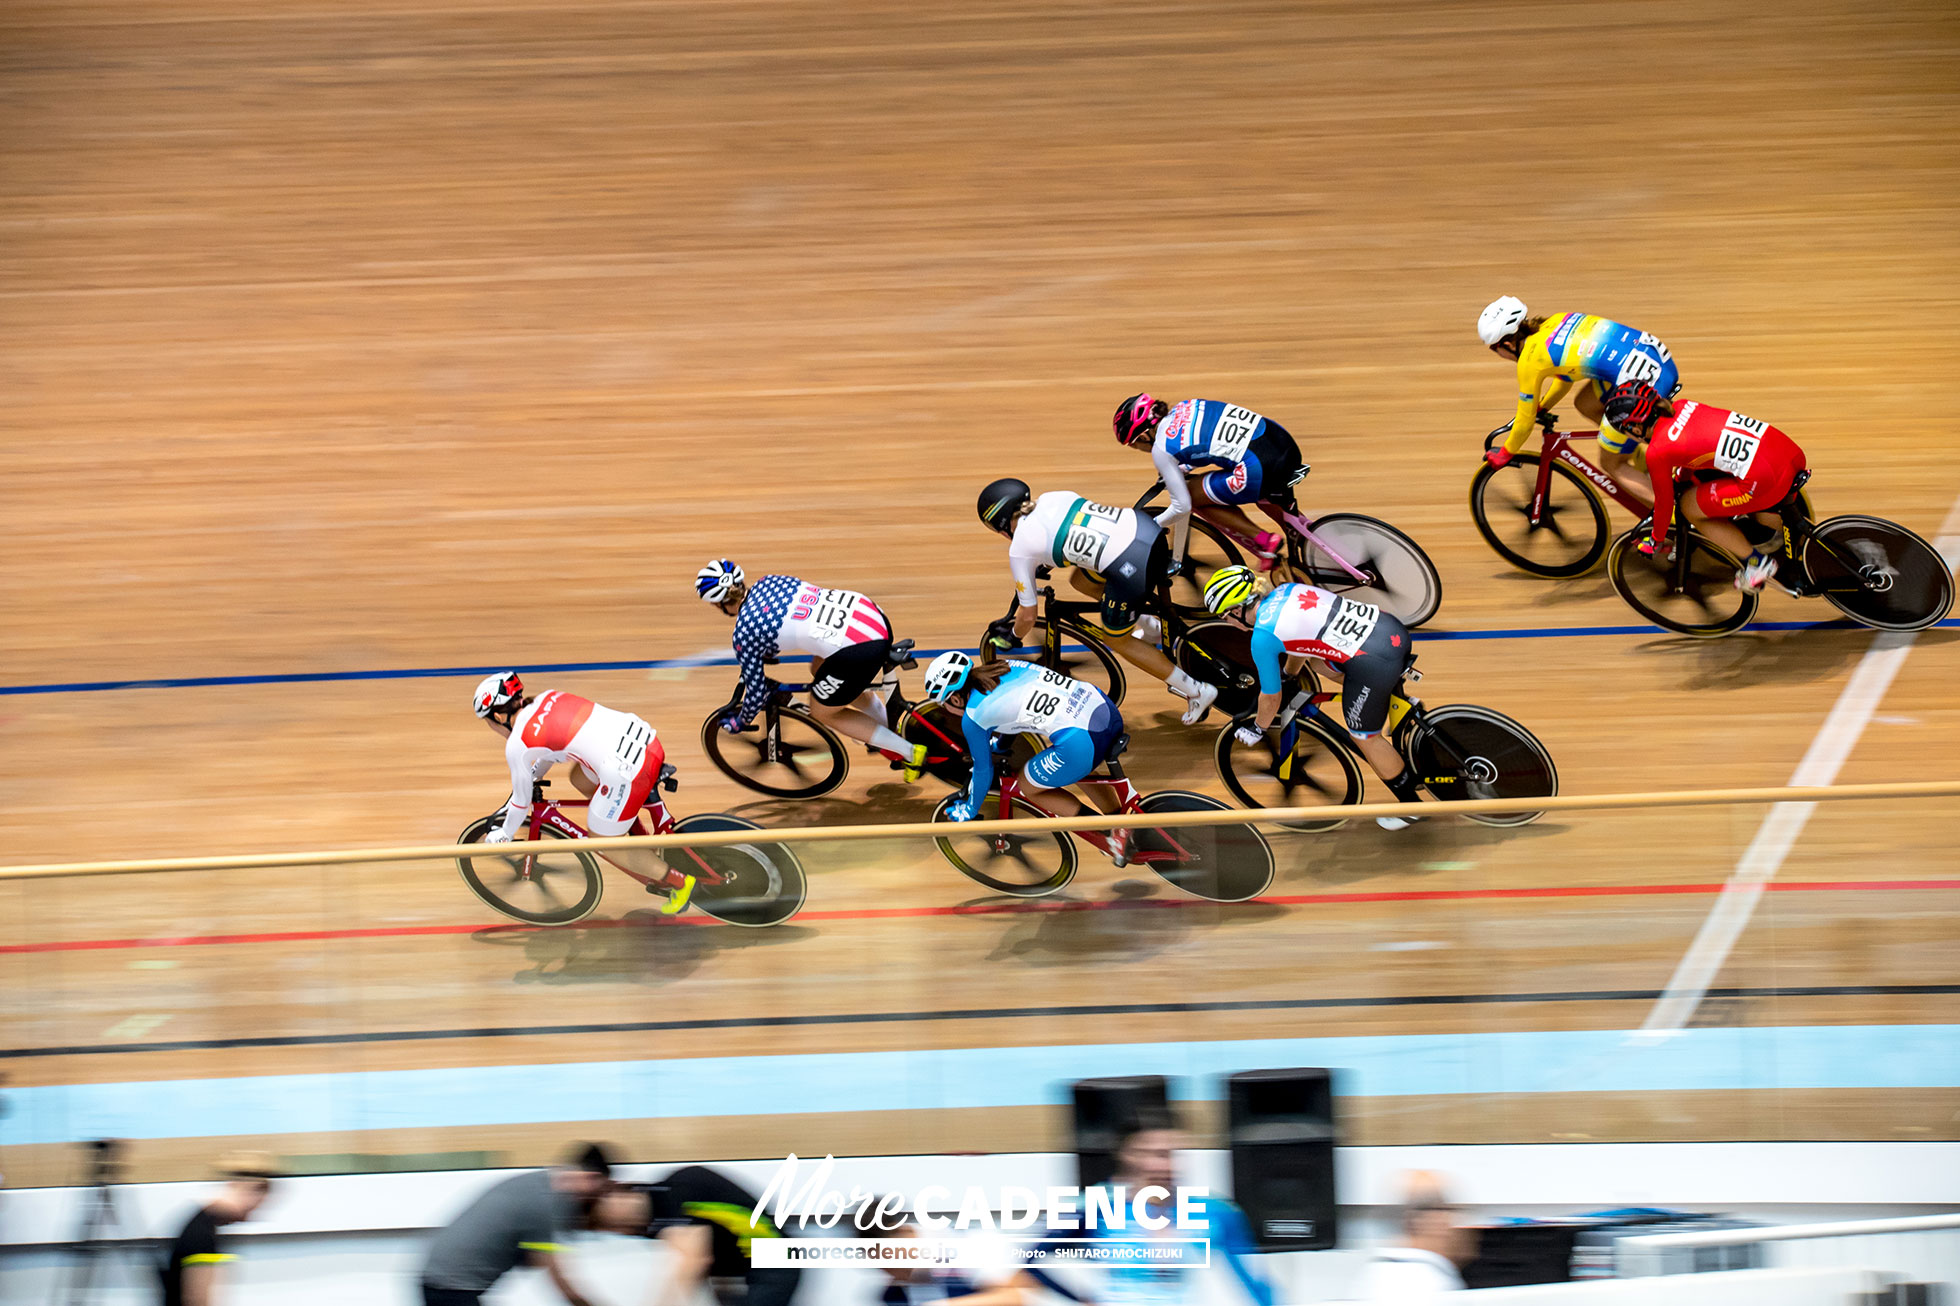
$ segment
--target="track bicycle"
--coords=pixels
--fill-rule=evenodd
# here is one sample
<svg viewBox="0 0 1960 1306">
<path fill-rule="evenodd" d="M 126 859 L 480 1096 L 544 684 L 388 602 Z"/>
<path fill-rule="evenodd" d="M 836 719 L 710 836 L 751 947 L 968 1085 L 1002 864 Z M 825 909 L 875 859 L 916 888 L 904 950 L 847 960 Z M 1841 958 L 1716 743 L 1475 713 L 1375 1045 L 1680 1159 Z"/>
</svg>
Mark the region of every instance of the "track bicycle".
<svg viewBox="0 0 1960 1306">
<path fill-rule="evenodd" d="M 1799 596 L 1821 596 L 1853 621 L 1879 630 L 1914 631 L 1932 626 L 1947 615 L 1954 601 L 1954 578 L 1945 561 L 1929 542 L 1898 524 L 1873 516 L 1848 514 L 1813 523 L 1802 490 L 1809 471 L 1800 473 L 1790 495 L 1774 509 L 1783 519 L 1786 550 L 1779 564 L 1784 576 L 1797 569 Z M 1667 545 L 1650 556 L 1639 551 L 1644 525 L 1622 535 L 1612 545 L 1607 564 L 1614 588 L 1635 611 L 1664 628 L 1689 636 L 1716 637 L 1741 629 L 1756 615 L 1762 594 L 1735 586 L 1743 563 L 1704 536 L 1678 511 Z"/>
<path fill-rule="evenodd" d="M 1432 619 L 1441 603 L 1442 584 L 1433 562 L 1412 538 L 1386 522 L 1356 513 L 1339 512 L 1308 519 L 1293 500 L 1293 488 L 1308 472 L 1303 468 L 1287 488 L 1279 525 L 1285 545 L 1272 570 L 1272 580 L 1306 583 L 1383 609 L 1413 629 Z M 1203 589 L 1213 572 L 1227 565 L 1242 565 L 1257 546 L 1253 539 L 1203 517 L 1207 505 L 1195 502 L 1185 552 L 1172 586 L 1173 601 L 1188 611 L 1203 613 Z M 1140 511 L 1162 509 L 1165 486 L 1160 478 L 1133 505 Z"/>
<path fill-rule="evenodd" d="M 1558 789 L 1557 771 L 1548 750 L 1528 729 L 1506 715 L 1478 706 L 1457 703 L 1428 710 L 1406 687 L 1421 676 L 1412 666 L 1391 699 L 1389 737 L 1406 764 L 1413 768 L 1423 787 L 1437 800 L 1524 799 L 1554 796 Z M 1223 726 L 1217 738 L 1213 755 L 1219 775 L 1236 800 L 1249 809 L 1353 805 L 1362 802 L 1367 763 L 1340 722 L 1319 709 L 1340 694 L 1321 690 L 1309 667 L 1273 726 L 1255 745 L 1237 741 L 1236 729 L 1251 722 L 1250 714 Z M 1518 826 L 1536 820 L 1540 812 L 1473 814 L 1468 819 L 1492 826 Z M 1293 831 L 1326 831 L 1340 826 L 1344 817 L 1278 822 Z"/>
<path fill-rule="evenodd" d="M 711 763 L 725 775 L 751 790 L 782 799 L 815 799 L 836 790 L 849 772 L 849 756 L 845 739 L 794 701 L 794 695 L 809 692 L 809 684 L 784 684 L 768 680 L 769 696 L 759 717 L 738 734 L 725 731 L 720 724 L 739 709 L 743 694 L 739 677 L 733 698 L 709 714 L 701 727 L 700 742 Z M 898 671 L 915 667 L 912 639 L 896 641 L 887 657 L 883 678 L 874 688 L 884 699 L 888 727 L 909 742 L 928 744 L 925 772 L 956 787 L 966 785 L 971 769 L 958 721 L 941 703 L 911 703 L 902 692 Z M 866 745 L 865 750 L 887 759 L 894 770 L 902 769 L 905 761 Z"/>
<path fill-rule="evenodd" d="M 661 881 L 634 871 L 611 856 L 568 847 L 562 850 L 511 849 L 457 857 L 462 880 L 487 906 L 512 919 L 536 925 L 566 925 L 586 918 L 598 905 L 603 889 L 600 857 L 655 894 L 668 891 Z M 669 867 L 697 877 L 690 904 L 728 924 L 752 927 L 775 925 L 794 917 L 806 898 L 806 877 L 799 859 L 787 843 L 762 842 L 665 849 L 658 854 Z M 722 813 L 697 814 L 675 820 L 658 793 L 678 789 L 674 765 L 663 763 L 656 789 L 634 821 L 633 832 L 660 835 L 763 829 L 753 822 Z M 525 838 L 574 842 L 594 837 L 566 812 L 589 805 L 586 799 L 553 800 L 543 796 L 549 782 L 536 783 Z M 458 838 L 458 844 L 476 844 L 503 821 L 501 809 L 470 824 Z M 640 830 L 643 815 L 652 829 Z"/>
<path fill-rule="evenodd" d="M 983 661 L 997 656 L 1026 661 L 1094 684 L 1119 705 L 1127 689 L 1127 673 L 1097 626 L 1101 606 L 1093 600 L 1059 599 L 1052 584 L 1038 590 L 1037 617 L 1026 652 L 1016 652 L 1005 642 L 1019 601 L 1011 598 L 1007 614 L 990 624 L 979 643 Z M 1200 605 L 1197 620 L 1171 598 L 1168 584 L 1163 584 L 1141 614 L 1161 623 L 1161 645 L 1173 663 L 1198 680 L 1217 685 L 1220 694 L 1213 705 L 1228 714 L 1243 711 L 1257 698 L 1257 680 L 1250 653 L 1250 631 L 1245 626 L 1213 616 Z M 1037 579 L 1048 580 L 1052 570 L 1045 566 L 1036 568 Z"/>
<path fill-rule="evenodd" d="M 1211 901 L 1238 902 L 1257 897 L 1270 887 L 1275 869 L 1273 854 L 1263 835 L 1250 823 L 1200 826 L 1136 827 L 1128 831 L 1128 844 L 1118 865 L 1144 865 L 1178 889 Z M 955 793 L 940 802 L 931 819 L 949 827 L 935 842 L 942 855 L 961 873 L 998 893 L 1035 898 L 1056 892 L 1073 880 L 1079 865 L 1076 837 L 1115 860 L 1117 848 L 1110 831 L 1045 831 L 997 833 L 959 830 L 962 823 L 949 822 L 945 810 L 964 795 Z M 1124 735 L 1099 770 L 1073 787 L 1106 787 L 1116 796 L 1121 816 L 1230 809 L 1226 803 L 1204 795 L 1172 789 L 1140 796 L 1116 759 L 1128 742 Z M 1054 817 L 1056 813 L 1023 792 L 1016 774 L 1005 770 L 992 795 L 997 798 L 999 819 L 1011 819 L 1017 806 L 1042 817 Z"/>
</svg>

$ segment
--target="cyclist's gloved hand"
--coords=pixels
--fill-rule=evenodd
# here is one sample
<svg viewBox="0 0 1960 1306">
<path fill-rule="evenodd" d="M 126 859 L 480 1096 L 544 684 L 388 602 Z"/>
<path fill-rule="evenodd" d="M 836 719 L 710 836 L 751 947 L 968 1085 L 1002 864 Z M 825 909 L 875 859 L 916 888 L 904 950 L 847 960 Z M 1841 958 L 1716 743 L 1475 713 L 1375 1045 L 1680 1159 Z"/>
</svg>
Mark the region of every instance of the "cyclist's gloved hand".
<svg viewBox="0 0 1960 1306">
<path fill-rule="evenodd" d="M 481 841 L 487 844 L 500 844 L 512 842 L 513 835 L 501 827 L 490 829 Z"/>
<path fill-rule="evenodd" d="M 1255 746 L 1263 740 L 1265 733 L 1255 725 L 1241 725 L 1234 734 L 1238 742 L 1247 746 Z"/>
<path fill-rule="evenodd" d="M 1508 465 L 1512 460 L 1514 455 L 1500 445 L 1489 450 L 1485 456 L 1485 461 L 1495 468 L 1502 468 Z"/>
<path fill-rule="evenodd" d="M 964 822 L 973 820 L 976 816 L 976 810 L 970 799 L 962 798 L 949 804 L 944 813 L 949 821 Z"/>
<path fill-rule="evenodd" d="M 731 734 L 739 734 L 747 728 L 740 716 L 730 716 L 723 719 L 721 723 L 721 730 Z"/>
</svg>

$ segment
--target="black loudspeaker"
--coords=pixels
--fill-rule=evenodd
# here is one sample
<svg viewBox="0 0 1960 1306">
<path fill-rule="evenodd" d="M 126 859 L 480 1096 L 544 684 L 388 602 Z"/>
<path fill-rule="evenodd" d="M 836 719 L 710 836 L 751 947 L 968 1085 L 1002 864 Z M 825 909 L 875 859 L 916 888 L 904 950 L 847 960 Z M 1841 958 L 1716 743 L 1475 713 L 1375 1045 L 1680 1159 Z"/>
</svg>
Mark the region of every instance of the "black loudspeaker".
<svg viewBox="0 0 1960 1306">
<path fill-rule="evenodd" d="M 1072 1084 L 1074 1149 L 1078 1158 L 1079 1185 L 1086 1188 L 1106 1183 L 1115 1172 L 1117 1146 L 1122 1136 L 1145 1111 L 1167 1111 L 1167 1080 L 1159 1075 L 1081 1080 Z"/>
<path fill-rule="evenodd" d="M 1335 1247 L 1338 1233 L 1335 1175 L 1336 1126 L 1330 1070 L 1324 1069 L 1279 1069 L 1239 1073 L 1229 1078 L 1229 1130 L 1234 1200 L 1246 1214 L 1262 1251 L 1326 1250 Z"/>
</svg>

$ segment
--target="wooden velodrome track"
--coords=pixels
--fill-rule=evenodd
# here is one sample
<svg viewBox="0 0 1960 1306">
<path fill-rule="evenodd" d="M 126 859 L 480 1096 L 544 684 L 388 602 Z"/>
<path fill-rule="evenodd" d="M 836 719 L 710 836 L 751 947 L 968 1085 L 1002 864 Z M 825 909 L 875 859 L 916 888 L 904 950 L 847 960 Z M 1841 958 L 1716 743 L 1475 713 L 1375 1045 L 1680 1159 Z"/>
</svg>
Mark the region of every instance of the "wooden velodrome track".
<svg viewBox="0 0 1960 1306">
<path fill-rule="evenodd" d="M 729 625 L 691 598 L 692 571 L 716 554 L 872 592 L 922 648 L 969 644 L 1006 599 L 1003 549 L 972 520 L 977 485 L 1004 473 L 1123 502 L 1149 479 L 1105 425 L 1122 394 L 1218 395 L 1274 415 L 1303 438 L 1311 507 L 1376 512 L 1417 536 L 1445 575 L 1439 632 L 1568 631 L 1426 643 L 1427 700 L 1482 702 L 1526 720 L 1555 752 L 1567 793 L 1786 783 L 1874 641 L 1863 631 L 1774 629 L 1708 644 L 1580 630 L 1633 622 L 1602 576 L 1549 584 L 1507 570 L 1476 537 L 1463 501 L 1482 435 L 1510 406 L 1511 379 L 1470 330 L 1493 295 L 1606 313 L 1666 338 L 1693 394 L 1767 418 L 1806 445 L 1824 511 L 1873 510 L 1938 536 L 1960 489 L 1951 413 L 1960 286 L 1960 18 L 1951 4 L 1757 3 L 993 6 L 218 0 L 18 0 L 0 13 L 0 509 L 8 538 L 0 676 L 6 686 L 674 659 L 725 651 Z M 1567 817 L 1509 833 L 1449 823 L 1280 841 L 1279 904 L 1191 905 L 1089 856 L 1066 911 L 954 914 L 972 887 L 917 843 L 810 848 L 810 913 L 773 933 L 664 924 L 616 878 L 594 929 L 501 932 L 443 864 L 0 883 L 0 1064 L 15 1088 L 402 1069 L 863 1051 L 1638 1027 L 1763 819 L 1759 807 Z M 78 690 L 3 697 L 6 862 L 443 842 L 501 797 L 499 745 L 462 710 L 473 675 Z M 1824 806 L 1782 863 L 1777 883 L 1867 886 L 1768 894 L 1695 1020 L 1730 1026 L 1942 1025 L 1960 1016 L 1951 802 Z M 1950 1085 L 1647 1092 L 1607 1082 L 1581 1091 L 1408 1093 L 1353 1101 L 1357 1141 L 1960 1137 Z M 1054 1111 L 1031 1105 L 810 1110 L 788 1079 L 775 1109 L 730 1116 L 638 1099 L 592 1122 L 261 1130 L 285 1154 L 486 1152 L 523 1162 L 584 1131 L 652 1157 L 1043 1147 L 1059 1138 Z M 653 720 L 684 775 L 676 811 L 736 809 L 773 825 L 921 818 L 938 795 L 863 764 L 831 801 L 761 804 L 708 769 L 694 734 L 733 676 L 718 666 L 533 675 Z M 1841 782 L 1951 778 L 1960 712 L 1951 629 L 1919 636 L 1835 779 Z M 1168 696 L 1139 685 L 1127 709 L 1139 781 L 1217 790 L 1204 732 L 1179 729 Z M 141 1142 L 138 1176 L 187 1176 L 217 1145 L 200 1135 Z M 15 1183 L 65 1179 L 70 1150 L 54 1138 L 8 1149 Z M 1772 597 L 1767 622 L 1828 616 Z M 1237 1010 L 1140 1011 L 1164 1003 L 1241 1003 Z"/>
</svg>

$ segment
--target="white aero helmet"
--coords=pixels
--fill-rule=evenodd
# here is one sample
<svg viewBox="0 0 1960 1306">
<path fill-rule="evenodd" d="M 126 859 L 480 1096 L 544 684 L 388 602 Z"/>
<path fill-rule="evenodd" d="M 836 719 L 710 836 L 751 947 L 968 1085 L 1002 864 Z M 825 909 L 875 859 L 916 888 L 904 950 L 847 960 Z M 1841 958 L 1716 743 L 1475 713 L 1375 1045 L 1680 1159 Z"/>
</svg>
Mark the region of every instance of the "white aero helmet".
<svg viewBox="0 0 1960 1306">
<path fill-rule="evenodd" d="M 722 603 L 734 587 L 745 580 L 745 574 L 739 565 L 728 559 L 717 559 L 698 570 L 696 585 L 699 596 L 709 603 Z"/>
<path fill-rule="evenodd" d="M 1478 320 L 1478 335 L 1483 344 L 1488 347 L 1494 346 L 1514 333 L 1527 316 L 1527 306 L 1519 299 L 1506 295 L 1494 301 L 1483 310 Z"/>
<path fill-rule="evenodd" d="M 967 654 L 955 650 L 941 654 L 930 663 L 925 673 L 924 686 L 926 694 L 935 702 L 943 702 L 966 685 L 974 663 Z"/>
<path fill-rule="evenodd" d="M 486 718 L 493 712 L 509 706 L 523 696 L 524 688 L 521 679 L 516 671 L 504 671 L 487 676 L 478 683 L 473 694 L 473 709 L 477 718 Z"/>
</svg>

